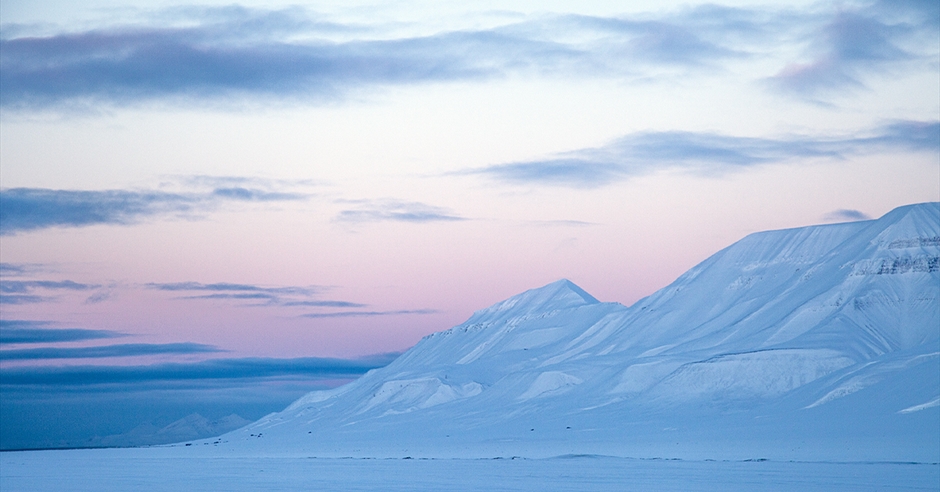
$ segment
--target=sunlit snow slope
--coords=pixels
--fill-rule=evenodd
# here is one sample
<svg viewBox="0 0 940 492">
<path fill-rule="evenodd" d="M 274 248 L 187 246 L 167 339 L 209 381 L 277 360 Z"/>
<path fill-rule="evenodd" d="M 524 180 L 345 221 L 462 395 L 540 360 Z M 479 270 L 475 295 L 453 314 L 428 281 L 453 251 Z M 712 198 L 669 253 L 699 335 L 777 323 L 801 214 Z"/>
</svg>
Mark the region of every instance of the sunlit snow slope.
<svg viewBox="0 0 940 492">
<path fill-rule="evenodd" d="M 518 295 L 480 311 L 460 326 L 430 335 L 390 365 L 338 389 L 308 394 L 283 411 L 201 446 L 247 452 L 304 453 L 311 455 L 528 456 L 573 453 L 601 453 L 643 457 L 681 457 L 937 461 L 940 457 L 940 203 L 903 206 L 876 220 L 751 234 L 690 270 L 670 285 L 630 307 L 601 302 L 565 279 Z"/>
</svg>

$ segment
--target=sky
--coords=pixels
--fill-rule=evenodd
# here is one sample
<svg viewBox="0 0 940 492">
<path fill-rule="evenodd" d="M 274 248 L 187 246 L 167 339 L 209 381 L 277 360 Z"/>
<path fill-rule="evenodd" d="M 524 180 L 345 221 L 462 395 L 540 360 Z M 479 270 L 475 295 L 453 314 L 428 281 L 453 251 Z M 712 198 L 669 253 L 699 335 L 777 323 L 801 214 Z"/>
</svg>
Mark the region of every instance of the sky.
<svg viewBox="0 0 940 492">
<path fill-rule="evenodd" d="M 474 311 L 520 292 L 566 277 L 601 300 L 633 305 L 712 254 L 754 231 L 877 218 L 899 205 L 940 200 L 940 6 L 935 2 L 529 2 L 314 2 L 22 1 L 0 0 L 0 392 L 0 448 L 64 445 L 126 431 L 144 421 L 164 424 L 196 410 L 214 419 L 234 412 L 251 419 L 279 409 L 309 390 L 337 386 L 389 361 L 428 334 L 462 323 Z"/>
</svg>

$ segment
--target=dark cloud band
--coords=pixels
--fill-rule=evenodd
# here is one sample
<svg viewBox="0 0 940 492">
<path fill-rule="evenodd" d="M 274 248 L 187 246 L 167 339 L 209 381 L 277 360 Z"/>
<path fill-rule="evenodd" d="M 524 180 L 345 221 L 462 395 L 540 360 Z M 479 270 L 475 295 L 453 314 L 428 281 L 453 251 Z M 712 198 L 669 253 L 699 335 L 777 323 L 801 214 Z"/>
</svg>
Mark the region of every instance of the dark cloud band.
<svg viewBox="0 0 940 492">
<path fill-rule="evenodd" d="M 13 360 L 38 360 L 61 359 L 98 358 L 127 357 L 166 354 L 188 354 L 222 352 L 215 346 L 193 343 L 169 343 L 167 344 L 121 344 L 90 347 L 68 348 L 36 348 L 0 350 L 0 360 L 8 361 Z"/>
<path fill-rule="evenodd" d="M 20 320 L 0 320 L 0 343 L 9 344 L 52 343 L 81 341 L 112 338 L 126 336 L 122 333 L 108 330 L 99 330 L 76 328 L 49 328 L 53 323 L 46 321 Z"/>
<path fill-rule="evenodd" d="M 171 363 L 140 366 L 18 367 L 0 369 L 0 384 L 13 386 L 35 385 L 84 386 L 88 385 L 145 382 L 157 382 L 213 380 L 253 379 L 297 376 L 308 377 L 355 377 L 373 369 L 385 366 L 400 354 L 380 354 L 362 359 L 302 358 L 287 359 L 259 358 L 216 359 L 193 363 Z"/>
</svg>

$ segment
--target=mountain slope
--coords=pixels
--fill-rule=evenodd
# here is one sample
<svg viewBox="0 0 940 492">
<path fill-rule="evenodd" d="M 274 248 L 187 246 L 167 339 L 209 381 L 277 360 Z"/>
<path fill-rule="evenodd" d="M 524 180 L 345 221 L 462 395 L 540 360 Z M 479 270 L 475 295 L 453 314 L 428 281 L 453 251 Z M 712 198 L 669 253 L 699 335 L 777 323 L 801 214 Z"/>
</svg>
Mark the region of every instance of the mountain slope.
<svg viewBox="0 0 940 492">
<path fill-rule="evenodd" d="M 308 394 L 283 411 L 225 436 L 221 449 L 326 455 L 536 455 L 584 453 L 654 456 L 751 457 L 755 454 L 792 459 L 877 459 L 937 461 L 940 455 L 940 203 L 903 206 L 877 220 L 755 233 L 708 258 L 665 288 L 631 306 L 600 302 L 566 279 L 531 290 L 474 313 L 466 323 L 426 337 L 389 366 L 371 372 L 351 384 L 332 390 Z"/>
</svg>

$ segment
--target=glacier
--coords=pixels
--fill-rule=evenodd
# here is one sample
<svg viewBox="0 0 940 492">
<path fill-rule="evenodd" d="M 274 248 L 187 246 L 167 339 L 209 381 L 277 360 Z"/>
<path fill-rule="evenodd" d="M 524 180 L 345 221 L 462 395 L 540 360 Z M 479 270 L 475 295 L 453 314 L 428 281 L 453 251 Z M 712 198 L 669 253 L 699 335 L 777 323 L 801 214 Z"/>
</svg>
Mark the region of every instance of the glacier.
<svg viewBox="0 0 940 492">
<path fill-rule="evenodd" d="M 331 390 L 310 393 L 283 410 L 220 438 L 190 446 L 223 452 L 321 456 L 544 457 L 571 454 L 726 459 L 859 460 L 933 462 L 940 460 L 940 288 L 940 203 L 904 206 L 874 220 L 754 233 L 708 258 L 659 291 L 629 307 L 598 300 L 567 279 L 519 294 L 473 314 L 465 323 L 428 336 L 388 366 L 370 372 L 353 383 Z"/>
</svg>

